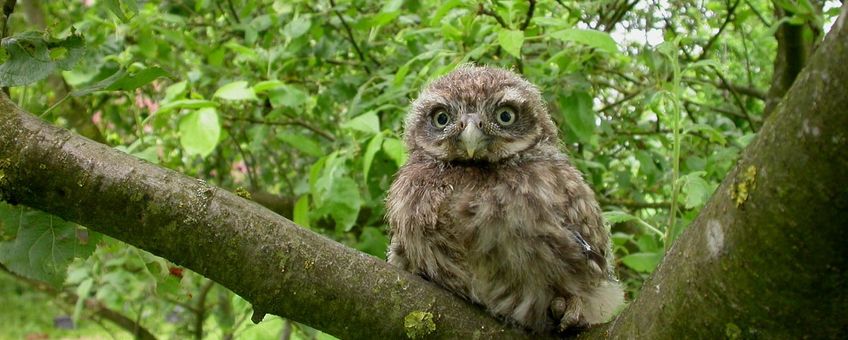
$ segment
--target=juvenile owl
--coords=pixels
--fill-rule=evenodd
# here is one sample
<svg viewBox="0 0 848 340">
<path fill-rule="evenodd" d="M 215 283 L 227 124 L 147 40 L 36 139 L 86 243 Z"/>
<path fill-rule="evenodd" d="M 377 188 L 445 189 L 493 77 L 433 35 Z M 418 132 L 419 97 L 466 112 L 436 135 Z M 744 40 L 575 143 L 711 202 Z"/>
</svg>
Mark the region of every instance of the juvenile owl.
<svg viewBox="0 0 848 340">
<path fill-rule="evenodd" d="M 388 260 L 391 264 L 420 275 L 467 299 L 485 306 L 491 313 L 537 332 L 561 331 L 569 327 L 605 322 L 623 301 L 623 293 L 614 276 L 608 231 L 604 227 L 598 204 L 591 190 L 560 148 L 556 128 L 536 87 L 513 72 L 490 67 L 462 66 L 428 85 L 414 102 L 406 120 L 405 142 L 409 153 L 409 160 L 399 171 L 387 197 L 387 217 L 391 227 L 391 239 Z"/>
</svg>

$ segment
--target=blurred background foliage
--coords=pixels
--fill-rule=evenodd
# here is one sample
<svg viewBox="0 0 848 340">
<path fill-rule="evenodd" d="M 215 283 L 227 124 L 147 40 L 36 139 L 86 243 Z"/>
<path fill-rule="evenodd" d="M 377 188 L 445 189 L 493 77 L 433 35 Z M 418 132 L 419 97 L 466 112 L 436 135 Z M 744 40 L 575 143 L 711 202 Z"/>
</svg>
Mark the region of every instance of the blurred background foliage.
<svg viewBox="0 0 848 340">
<path fill-rule="evenodd" d="M 778 49 L 775 34 L 782 23 L 799 28 L 803 39 L 813 47 L 837 14 L 838 2 L 739 0 L 715 1 L 632 0 L 570 1 L 345 1 L 217 0 L 175 1 L 111 0 L 55 1 L 19 0 L 4 23 L 0 59 L 0 84 L 21 107 L 51 122 L 138 157 L 212 183 L 259 202 L 304 227 L 383 259 L 387 243 L 384 209 L 385 191 L 405 159 L 402 124 L 409 102 L 428 81 L 466 62 L 512 68 L 540 87 L 561 130 L 562 143 L 597 194 L 612 230 L 618 272 L 632 299 L 675 238 L 694 219 L 773 107 L 773 64 Z M 0 288 L 0 337 L 36 339 L 58 337 L 141 338 L 329 338 L 311 328 L 271 316 L 257 326 L 250 323 L 250 304 L 217 284 L 154 255 L 42 213 L 4 204 L 0 209 Z"/>
</svg>

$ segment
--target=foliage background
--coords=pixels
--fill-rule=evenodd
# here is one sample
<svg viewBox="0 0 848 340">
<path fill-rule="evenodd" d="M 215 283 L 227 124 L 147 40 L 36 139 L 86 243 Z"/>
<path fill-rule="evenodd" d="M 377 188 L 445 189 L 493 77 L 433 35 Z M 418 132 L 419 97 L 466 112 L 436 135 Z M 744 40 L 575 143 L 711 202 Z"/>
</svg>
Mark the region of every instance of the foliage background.
<svg viewBox="0 0 848 340">
<path fill-rule="evenodd" d="M 185 1 L 90 0 L 67 2 L 20 1 L 8 21 L 0 55 L 0 81 L 20 106 L 54 123 L 151 162 L 197 177 L 251 198 L 307 228 L 378 257 L 384 257 L 387 241 L 383 201 L 393 175 L 407 157 L 401 141 L 403 117 L 410 101 L 427 81 L 468 62 L 514 69 L 539 86 L 560 129 L 563 145 L 598 195 L 612 230 L 619 274 L 632 298 L 678 234 L 692 221 L 767 116 L 778 25 L 785 23 L 804 28 L 804 38 L 814 45 L 835 17 L 837 2 L 821 4 L 804 1 L 443 1 L 273 1 L 269 0 Z M 250 324 L 250 305 L 226 289 L 155 256 L 39 212 L 3 205 L 0 209 L 1 304 L 7 307 L 0 318 L 0 336 L 9 338 L 93 335 L 129 338 L 130 333 L 106 320 L 93 306 L 116 311 L 159 337 L 320 338 L 329 337 L 302 325 L 272 317 L 257 326 Z M 777 8 L 794 14 L 775 18 Z"/>
</svg>

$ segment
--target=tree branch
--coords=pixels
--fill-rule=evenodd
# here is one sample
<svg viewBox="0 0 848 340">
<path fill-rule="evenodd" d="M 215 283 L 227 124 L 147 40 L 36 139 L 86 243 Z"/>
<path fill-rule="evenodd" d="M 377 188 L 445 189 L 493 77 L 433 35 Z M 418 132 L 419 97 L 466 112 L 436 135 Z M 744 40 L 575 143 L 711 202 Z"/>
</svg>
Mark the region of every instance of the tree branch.
<svg viewBox="0 0 848 340">
<path fill-rule="evenodd" d="M 524 21 L 520 28 L 524 32 L 528 27 L 533 17 L 535 8 L 536 2 L 535 0 L 529 0 L 528 10 Z"/>
<path fill-rule="evenodd" d="M 501 16 L 495 12 L 487 9 L 484 7 L 482 3 L 480 3 L 478 9 L 478 14 L 486 15 L 491 17 L 493 18 L 498 22 L 501 27 L 508 29 L 510 28 L 509 26 Z"/>
<path fill-rule="evenodd" d="M 289 126 L 294 125 L 303 127 L 309 130 L 330 141 L 335 141 L 336 137 L 331 134 L 302 120 L 293 118 L 289 120 L 285 121 L 270 121 L 244 117 L 239 117 L 229 116 L 225 118 L 232 121 L 242 121 L 251 123 L 255 124 L 259 124 L 275 126 Z"/>
<path fill-rule="evenodd" d="M 728 12 L 726 17 L 724 21 L 720 27 L 717 33 L 712 36 L 704 46 L 702 49 L 702 53 L 694 60 L 697 61 L 702 60 L 705 58 L 713 44 L 717 41 L 718 37 L 722 34 L 726 27 L 732 20 L 733 16 L 734 18 L 735 11 L 740 2 L 740 0 L 735 1 L 731 6 L 728 0 L 728 4 L 729 6 L 727 10 Z"/>
<path fill-rule="evenodd" d="M 336 4 L 334 0 L 330 0 L 332 10 L 337 17 L 340 21 L 347 35 L 348 40 L 352 45 L 358 57 L 362 63 L 367 73 L 371 74 L 371 71 L 367 64 L 366 56 L 360 48 L 355 39 L 352 30 L 344 18 L 341 14 L 336 8 Z"/>
<path fill-rule="evenodd" d="M 203 324 L 206 317 L 207 309 L 206 304 L 206 300 L 209 293 L 211 289 L 214 285 L 214 281 L 209 280 L 203 285 L 199 294 L 198 300 L 196 305 L 195 322 L 195 327 L 194 331 L 195 335 L 195 339 L 202 340 L 203 338 Z"/>
<path fill-rule="evenodd" d="M 0 198 L 14 204 L 25 204 L 67 219 L 174 261 L 223 285 L 253 303 L 255 310 L 276 314 L 306 324 L 342 338 L 401 338 L 406 336 L 405 317 L 413 312 L 430 313 L 435 326 L 431 336 L 444 338 L 497 337 L 529 337 L 524 331 L 505 326 L 481 309 L 416 276 L 393 267 L 381 260 L 351 249 L 296 225 L 259 205 L 201 181 L 149 163 L 49 124 L 19 109 L 5 95 L 0 97 Z"/>
</svg>

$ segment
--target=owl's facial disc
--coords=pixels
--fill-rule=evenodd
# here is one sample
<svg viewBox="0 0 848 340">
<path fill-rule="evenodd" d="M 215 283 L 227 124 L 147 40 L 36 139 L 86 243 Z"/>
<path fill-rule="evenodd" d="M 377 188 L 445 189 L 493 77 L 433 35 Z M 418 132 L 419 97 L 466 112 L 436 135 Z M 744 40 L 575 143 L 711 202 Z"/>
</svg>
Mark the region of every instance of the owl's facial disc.
<svg viewBox="0 0 848 340">
<path fill-rule="evenodd" d="M 463 129 L 460 135 L 459 139 L 467 153 L 469 159 L 473 159 L 476 152 L 482 149 L 485 149 L 488 143 L 488 139 L 481 130 L 483 125 L 479 115 L 473 114 L 464 116 L 460 122 L 460 127 Z"/>
</svg>

